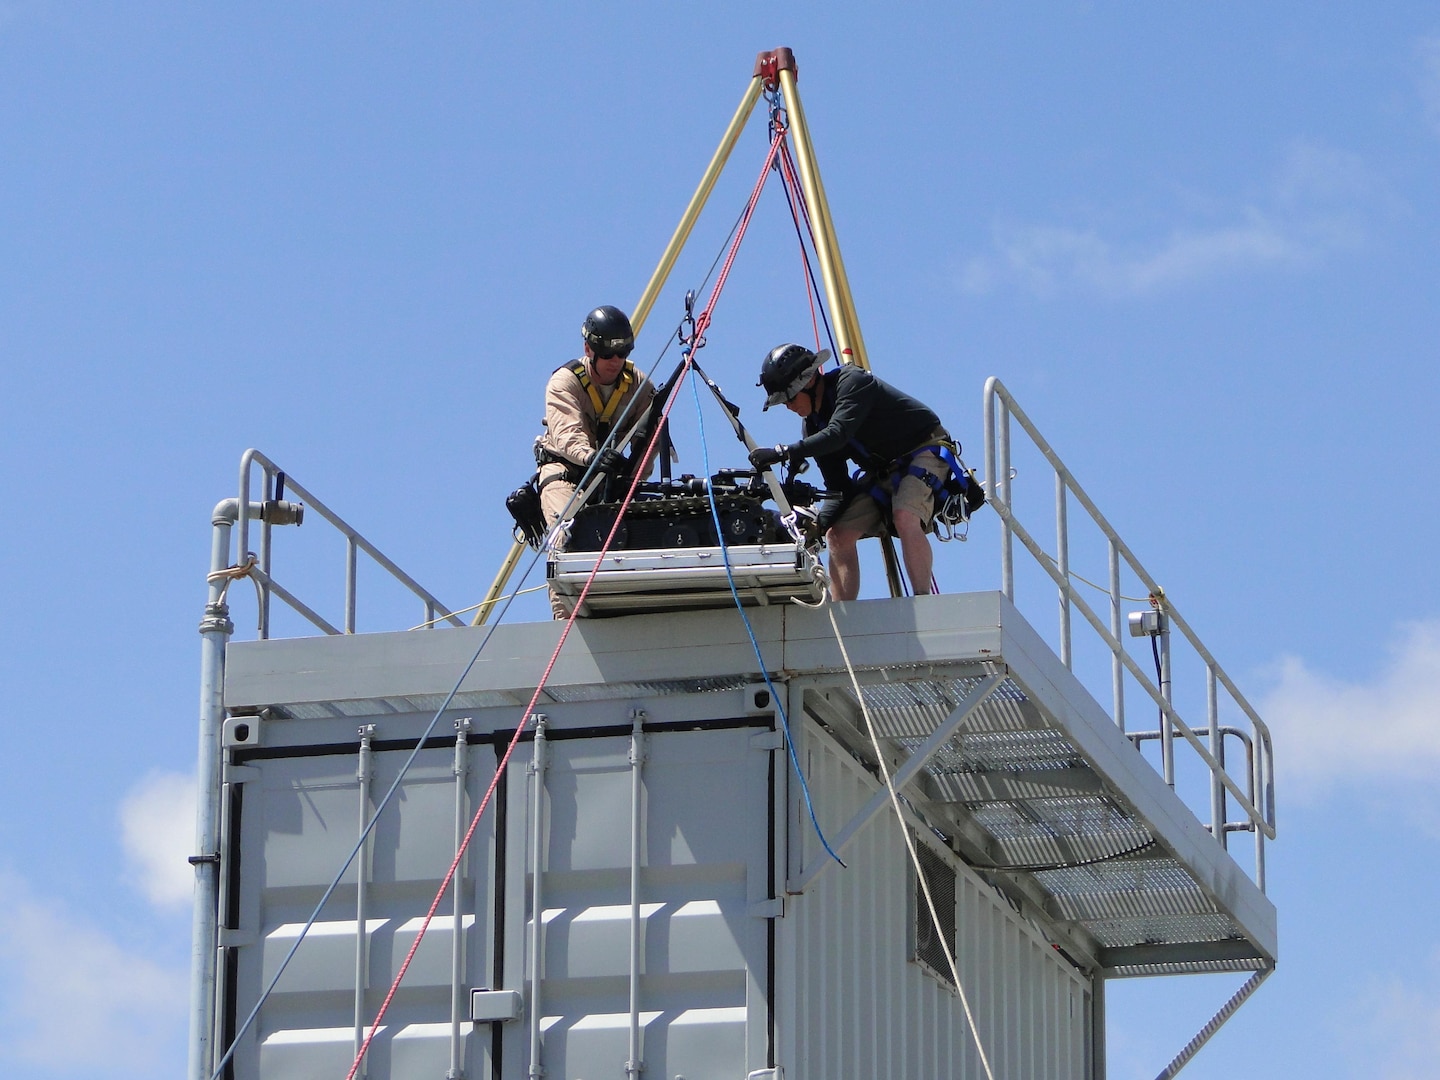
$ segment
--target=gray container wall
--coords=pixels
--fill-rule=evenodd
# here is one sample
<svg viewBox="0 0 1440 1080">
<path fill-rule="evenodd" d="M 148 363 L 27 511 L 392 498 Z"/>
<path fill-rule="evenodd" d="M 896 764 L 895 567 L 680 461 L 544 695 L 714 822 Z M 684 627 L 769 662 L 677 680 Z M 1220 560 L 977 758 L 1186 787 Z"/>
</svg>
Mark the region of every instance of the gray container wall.
<svg viewBox="0 0 1440 1080">
<path fill-rule="evenodd" d="M 767 719 L 720 720 L 718 729 L 647 733 L 643 774 L 641 1008 L 647 1077 L 729 1080 L 766 1067 L 770 1050 L 768 899 L 772 877 L 773 741 Z M 628 734 L 597 734 L 590 723 L 612 725 L 627 709 L 607 703 L 556 707 L 544 787 L 542 1061 L 547 1078 L 624 1077 L 628 1053 L 631 771 Z M 252 756 L 232 777 L 243 779 L 227 862 L 236 895 L 220 982 L 231 985 L 221 1024 L 247 1016 L 359 835 L 359 794 L 355 733 L 360 721 L 374 720 L 379 738 L 414 736 L 415 720 L 390 716 L 304 723 L 306 745 Z M 461 1064 L 467 1076 L 521 1080 L 530 1074 L 528 937 L 531 931 L 531 745 L 520 745 L 493 806 L 483 817 L 462 872 L 463 994 L 473 987 L 522 991 L 528 1015 L 504 1024 L 461 1024 Z M 356 870 L 352 869 L 305 940 L 235 1056 L 235 1076 L 282 1080 L 345 1076 L 354 1056 Z M 364 1015 L 372 1019 L 412 943 L 454 852 L 454 748 L 425 749 L 374 832 L 366 921 L 370 937 Z M 450 1067 L 452 900 L 446 895 L 368 1054 L 368 1080 L 446 1075 Z M 498 753 L 488 742 L 469 746 L 464 810 L 468 821 L 494 774 Z M 376 751 L 373 799 L 387 790 L 410 749 Z M 270 722 L 273 742 L 285 721 Z"/>
<path fill-rule="evenodd" d="M 547 1080 L 625 1077 L 628 1032 L 630 763 L 624 718 L 635 704 L 672 729 L 647 733 L 643 777 L 641 1003 L 646 1079 L 739 1080 L 779 1064 L 789 1080 L 873 1077 L 937 1080 L 983 1076 L 956 994 L 913 960 L 913 873 L 891 813 L 879 815 L 846 851 L 851 869 L 832 868 L 774 918 L 786 871 L 820 851 L 769 716 L 746 716 L 740 692 L 553 705 L 544 806 L 542 1062 Z M 424 721 L 393 716 L 269 722 L 267 746 L 229 773 L 238 781 L 226 871 L 235 891 L 222 972 L 231 1024 L 248 1013 L 359 833 L 356 727 L 377 724 L 373 800 L 389 787 Z M 957 917 L 961 973 L 997 1078 L 1088 1078 L 1090 984 L 976 874 L 957 865 Z M 532 928 L 530 745 L 522 744 L 507 770 L 498 801 L 482 820 L 462 873 L 464 959 L 461 986 L 522 991 L 528 1012 L 516 1022 L 461 1025 L 461 1059 L 466 1077 L 523 1080 L 530 1075 L 528 937 Z M 274 1080 L 345 1076 L 353 1056 L 356 875 L 352 868 L 238 1050 L 235 1077 Z M 425 750 L 376 829 L 369 885 L 365 1016 L 372 1019 L 452 858 L 456 788 L 452 747 Z M 450 1058 L 452 902 L 446 897 L 370 1051 L 368 1080 L 447 1075 Z M 836 831 L 878 784 L 822 730 L 805 722 L 803 758 L 822 823 Z M 498 750 L 487 741 L 470 744 L 463 808 L 467 822 L 495 771 Z M 473 738 L 514 722 L 514 708 L 474 712 Z"/>
<path fill-rule="evenodd" d="M 958 994 L 914 960 L 914 872 L 892 810 L 877 815 L 842 853 L 849 869 L 832 866 L 801 896 L 791 898 L 778 930 L 781 1056 L 789 1078 L 886 1077 L 895 1080 L 971 1080 L 985 1076 Z M 1090 1077 L 1092 984 L 990 886 L 921 831 L 921 840 L 956 869 L 957 967 L 995 1077 L 1083 1080 Z M 803 758 L 813 801 L 823 828 L 832 836 L 880 785 L 821 730 L 807 722 Z M 804 863 L 825 856 L 799 798 L 791 802 L 792 870 L 801 851 Z"/>
</svg>

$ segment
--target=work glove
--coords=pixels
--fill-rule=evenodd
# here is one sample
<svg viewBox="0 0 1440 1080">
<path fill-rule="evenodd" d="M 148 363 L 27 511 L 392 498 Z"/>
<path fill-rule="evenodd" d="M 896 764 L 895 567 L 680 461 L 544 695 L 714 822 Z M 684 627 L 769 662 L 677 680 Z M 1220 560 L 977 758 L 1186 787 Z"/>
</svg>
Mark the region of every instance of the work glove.
<svg viewBox="0 0 1440 1080">
<path fill-rule="evenodd" d="M 602 450 L 597 456 L 595 463 L 597 471 L 613 477 L 621 474 L 626 469 L 626 459 L 621 452 L 612 447 Z"/>
<path fill-rule="evenodd" d="M 749 459 L 753 467 L 757 469 L 764 469 L 774 465 L 784 460 L 791 459 L 793 455 L 792 447 L 781 444 L 773 447 L 758 447 L 749 453 Z"/>
</svg>

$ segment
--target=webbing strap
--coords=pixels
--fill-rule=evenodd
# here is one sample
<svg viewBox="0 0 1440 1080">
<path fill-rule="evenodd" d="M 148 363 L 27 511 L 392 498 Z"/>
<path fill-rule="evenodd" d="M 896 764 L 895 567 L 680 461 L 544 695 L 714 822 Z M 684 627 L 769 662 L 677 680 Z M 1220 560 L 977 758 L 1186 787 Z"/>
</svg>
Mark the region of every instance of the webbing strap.
<svg viewBox="0 0 1440 1080">
<path fill-rule="evenodd" d="M 597 414 L 597 422 L 603 428 L 607 430 L 621 402 L 630 389 L 638 380 L 638 375 L 632 361 L 626 360 L 608 403 L 603 400 L 598 389 L 594 384 L 584 361 L 578 360 L 569 368 L 588 395 Z"/>
<path fill-rule="evenodd" d="M 904 476 L 909 475 L 920 479 L 937 494 L 943 487 L 945 482 L 919 466 L 913 464 L 914 458 L 923 453 L 930 452 L 942 460 L 964 488 L 970 481 L 968 473 L 958 461 L 955 451 L 957 444 L 950 440 L 942 440 L 919 447 L 902 455 L 883 469 L 870 473 L 863 470 L 857 472 L 853 478 L 857 483 L 872 478 L 868 493 L 887 512 L 891 502 L 893 490 Z M 880 481 L 888 475 L 891 490 L 886 490 Z M 863 452 L 865 448 L 852 439 L 849 445 Z"/>
</svg>

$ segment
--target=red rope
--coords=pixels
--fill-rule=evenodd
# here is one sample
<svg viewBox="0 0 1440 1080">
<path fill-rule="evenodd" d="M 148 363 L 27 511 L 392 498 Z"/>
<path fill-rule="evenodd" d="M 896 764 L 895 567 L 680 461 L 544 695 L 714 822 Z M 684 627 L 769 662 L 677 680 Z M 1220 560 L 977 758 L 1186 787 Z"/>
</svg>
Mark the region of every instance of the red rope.
<svg viewBox="0 0 1440 1080">
<path fill-rule="evenodd" d="M 430 924 L 453 879 L 521 736 L 528 727 L 534 709 L 599 570 L 640 482 L 641 470 L 637 468 L 620 509 L 584 585 L 534 693 L 486 791 L 454 858 L 407 954 L 345 1079 L 353 1080 L 364 1058 Z M 676 382 L 647 446 L 643 460 L 650 460 L 677 392 L 689 370 L 688 356 L 686 365 Z"/>
<path fill-rule="evenodd" d="M 768 179 L 769 173 L 785 138 L 785 130 L 778 127 L 775 135 L 749 199 L 743 212 L 733 240 L 706 306 L 696 320 L 692 340 L 697 348 L 705 331 L 710 324 L 713 310 L 728 279 L 740 246 L 754 213 L 760 195 Z"/>
<path fill-rule="evenodd" d="M 600 568 L 641 480 L 642 470 L 637 468 L 615 519 L 533 694 L 474 816 L 442 883 L 345 1079 L 354 1079 L 432 920 L 453 879 L 521 736 L 528 727 L 533 711 Z M 724 263 L 706 306 L 696 320 L 693 341 L 697 347 L 711 321 L 713 311 L 725 284 L 784 136 L 783 128 L 777 132 Z M 666 420 L 681 386 L 691 370 L 691 354 L 687 351 L 680 377 L 676 379 L 641 461 L 651 460 Z M 538 932 L 541 914 L 537 912 L 535 918 Z"/>
</svg>

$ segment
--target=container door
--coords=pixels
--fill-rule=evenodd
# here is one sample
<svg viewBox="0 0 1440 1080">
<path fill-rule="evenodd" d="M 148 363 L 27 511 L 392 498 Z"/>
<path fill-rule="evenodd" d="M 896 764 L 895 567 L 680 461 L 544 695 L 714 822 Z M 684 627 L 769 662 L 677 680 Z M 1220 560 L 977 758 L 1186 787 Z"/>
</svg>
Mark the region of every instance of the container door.
<svg viewBox="0 0 1440 1080">
<path fill-rule="evenodd" d="M 751 727 L 647 734 L 640 784 L 639 1016 L 643 1077 L 736 1080 L 768 1065 L 771 1025 L 769 984 L 773 879 L 771 733 Z M 534 925 L 532 826 L 536 779 L 527 760 L 512 763 L 507 790 L 505 985 L 524 989 L 528 1015 L 519 1023 L 504 1025 L 501 1077 L 519 1080 L 531 1075 L 531 1045 L 548 1080 L 625 1076 L 630 1057 L 632 767 L 629 737 L 565 738 L 547 739 L 548 766 L 543 775 L 540 864 L 541 960 L 538 984 L 530 965 L 529 935 Z M 538 1031 L 532 1025 L 532 1005 L 539 1000 Z"/>
</svg>

